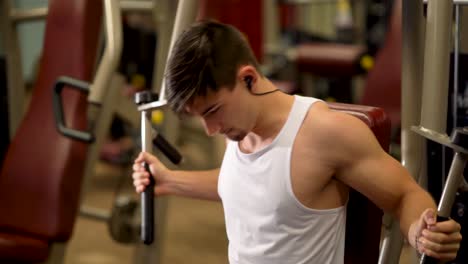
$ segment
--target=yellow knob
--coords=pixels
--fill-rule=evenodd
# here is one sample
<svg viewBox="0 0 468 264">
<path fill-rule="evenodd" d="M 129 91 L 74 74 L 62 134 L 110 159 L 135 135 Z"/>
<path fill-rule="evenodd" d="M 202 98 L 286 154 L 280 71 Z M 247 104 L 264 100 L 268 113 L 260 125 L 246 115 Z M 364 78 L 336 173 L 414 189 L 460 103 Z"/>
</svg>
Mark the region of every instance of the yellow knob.
<svg viewBox="0 0 468 264">
<path fill-rule="evenodd" d="M 162 123 L 164 120 L 164 114 L 162 110 L 154 110 L 151 115 L 151 119 L 153 124 L 158 125 L 162 124 Z"/>
<path fill-rule="evenodd" d="M 145 87 L 146 83 L 146 79 L 145 79 L 144 75 L 140 74 L 135 74 L 131 76 L 131 85 L 135 87 L 140 89 Z"/>
<path fill-rule="evenodd" d="M 374 64 L 374 60 L 372 56 L 368 55 L 365 55 L 361 58 L 360 63 L 361 67 L 367 71 L 368 71 L 373 68 Z"/>
</svg>

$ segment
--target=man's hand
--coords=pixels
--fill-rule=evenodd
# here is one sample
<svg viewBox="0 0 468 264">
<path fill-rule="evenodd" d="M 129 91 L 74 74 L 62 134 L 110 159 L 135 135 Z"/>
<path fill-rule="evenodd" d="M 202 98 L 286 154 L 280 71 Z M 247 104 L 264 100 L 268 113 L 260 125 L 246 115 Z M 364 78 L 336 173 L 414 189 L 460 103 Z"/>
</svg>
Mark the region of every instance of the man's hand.
<svg viewBox="0 0 468 264">
<path fill-rule="evenodd" d="M 440 222 L 436 222 L 436 214 L 434 209 L 426 209 L 421 215 L 419 219 L 412 224 L 408 233 L 408 239 L 411 245 L 420 253 L 445 261 L 447 261 L 455 259 L 459 248 L 462 237 L 460 232 L 461 228 L 460 224 L 451 219 L 451 220 Z"/>
<path fill-rule="evenodd" d="M 145 169 L 143 165 L 144 162 L 148 163 L 151 173 L 155 179 L 156 183 L 155 191 L 155 195 L 161 195 L 168 194 L 167 185 L 167 175 L 169 171 L 156 157 L 150 154 L 145 152 L 141 152 L 134 162 L 133 167 L 133 172 L 132 177 L 136 192 L 139 193 L 143 192 L 146 187 L 150 181 L 149 179 L 150 175 Z"/>
</svg>

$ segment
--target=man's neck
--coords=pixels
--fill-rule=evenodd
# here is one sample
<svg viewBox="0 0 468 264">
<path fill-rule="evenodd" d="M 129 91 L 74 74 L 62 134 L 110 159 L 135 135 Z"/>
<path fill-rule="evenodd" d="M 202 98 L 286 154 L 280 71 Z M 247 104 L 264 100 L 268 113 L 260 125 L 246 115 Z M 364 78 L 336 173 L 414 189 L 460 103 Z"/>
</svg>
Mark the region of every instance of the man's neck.
<svg viewBox="0 0 468 264">
<path fill-rule="evenodd" d="M 259 98 L 260 108 L 256 123 L 253 129 L 240 144 L 241 148 L 249 152 L 253 152 L 272 142 L 276 137 L 283 127 L 288 118 L 294 101 L 294 97 L 290 95 L 280 92 L 268 95 L 263 98 Z"/>
</svg>

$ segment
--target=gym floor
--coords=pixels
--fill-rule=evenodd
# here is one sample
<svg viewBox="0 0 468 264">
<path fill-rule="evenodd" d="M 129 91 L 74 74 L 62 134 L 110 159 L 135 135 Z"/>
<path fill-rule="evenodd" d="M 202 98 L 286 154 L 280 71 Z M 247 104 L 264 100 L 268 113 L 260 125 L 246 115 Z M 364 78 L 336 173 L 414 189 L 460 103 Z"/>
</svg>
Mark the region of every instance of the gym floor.
<svg viewBox="0 0 468 264">
<path fill-rule="evenodd" d="M 161 264 L 218 264 L 227 263 L 227 241 L 224 224 L 224 218 L 221 204 L 214 202 L 174 197 L 168 197 L 167 226 Z M 109 234 L 107 224 L 104 222 L 78 217 L 73 236 L 67 250 L 65 264 L 133 264 L 134 246 L 130 245 L 120 244 L 112 240 Z M 84 203 L 88 206 L 109 210 L 112 208 L 116 188 L 120 180 L 125 180 L 119 194 L 133 197 L 138 200 L 138 196 L 133 191 L 129 169 L 103 162 L 99 162 L 96 167 L 96 173 L 90 180 L 89 186 L 84 198 Z M 188 167 L 201 169 L 209 167 L 216 163 L 220 162 L 220 152 L 213 158 L 206 153 L 213 153 L 213 147 L 210 152 L 206 146 L 213 146 L 213 141 L 209 141 L 204 137 L 200 136 L 180 148 L 186 161 L 183 168 Z M 409 254 L 410 250 L 406 245 L 400 260 L 400 264 L 409 264 Z M 220 138 L 211 139 L 219 143 Z"/>
</svg>

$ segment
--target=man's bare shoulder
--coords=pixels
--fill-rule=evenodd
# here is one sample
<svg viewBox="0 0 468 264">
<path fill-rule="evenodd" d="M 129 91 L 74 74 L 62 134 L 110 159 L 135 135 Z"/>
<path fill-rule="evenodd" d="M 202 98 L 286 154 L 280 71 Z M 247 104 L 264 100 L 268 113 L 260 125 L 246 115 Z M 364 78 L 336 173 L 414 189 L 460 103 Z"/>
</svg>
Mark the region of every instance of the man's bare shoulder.
<svg viewBox="0 0 468 264">
<path fill-rule="evenodd" d="M 372 146 L 375 142 L 374 136 L 366 124 L 357 118 L 346 113 L 330 109 L 326 103 L 322 102 L 317 102 L 311 106 L 305 119 L 300 132 L 301 138 L 301 143 L 305 146 L 309 146 L 313 148 L 319 148 L 322 153 L 331 153 L 333 158 L 337 158 L 338 153 L 342 153 L 346 158 L 353 154 L 358 154 L 363 151 L 368 151 L 367 146 Z"/>
<path fill-rule="evenodd" d="M 330 109 L 327 103 L 323 102 L 317 102 L 310 107 L 303 124 L 304 133 L 313 133 L 321 139 L 341 137 L 345 137 L 348 135 L 354 135 L 355 132 L 359 133 L 362 129 L 366 130 L 367 126 L 359 119 L 346 113 Z"/>
</svg>

